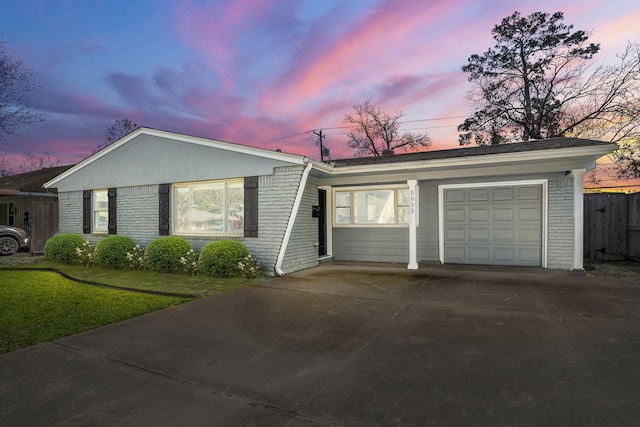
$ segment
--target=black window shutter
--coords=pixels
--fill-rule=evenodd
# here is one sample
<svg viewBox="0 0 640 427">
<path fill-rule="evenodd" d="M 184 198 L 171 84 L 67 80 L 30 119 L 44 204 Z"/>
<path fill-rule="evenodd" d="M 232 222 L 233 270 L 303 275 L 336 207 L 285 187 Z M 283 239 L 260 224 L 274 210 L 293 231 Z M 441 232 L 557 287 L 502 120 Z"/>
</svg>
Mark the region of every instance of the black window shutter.
<svg viewBox="0 0 640 427">
<path fill-rule="evenodd" d="M 245 177 L 244 182 L 244 237 L 258 237 L 258 179 L 257 175 L 252 177 Z"/>
<path fill-rule="evenodd" d="M 160 184 L 158 192 L 159 192 L 159 235 L 164 236 L 169 235 L 170 225 L 170 184 Z"/>
<path fill-rule="evenodd" d="M 83 234 L 91 234 L 91 223 L 92 211 L 91 207 L 92 197 L 92 190 L 84 190 L 83 193 Z"/>
<path fill-rule="evenodd" d="M 116 219 L 116 212 L 117 188 L 109 188 L 108 191 L 108 234 L 117 234 Z"/>
</svg>

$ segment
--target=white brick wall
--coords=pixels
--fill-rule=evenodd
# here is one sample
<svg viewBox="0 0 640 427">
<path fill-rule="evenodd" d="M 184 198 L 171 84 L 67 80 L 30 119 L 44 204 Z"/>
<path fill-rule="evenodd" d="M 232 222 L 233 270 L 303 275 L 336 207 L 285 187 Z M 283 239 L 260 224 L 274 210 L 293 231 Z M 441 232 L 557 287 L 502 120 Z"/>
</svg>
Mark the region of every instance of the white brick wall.
<svg viewBox="0 0 640 427">
<path fill-rule="evenodd" d="M 83 230 L 83 191 L 75 191 L 73 192 L 63 192 L 58 194 L 59 208 L 59 233 L 69 233 L 82 234 Z"/>
<path fill-rule="evenodd" d="M 276 168 L 273 175 L 259 177 L 258 198 L 258 218 L 259 238 L 236 238 L 244 243 L 252 254 L 261 261 L 263 273 L 273 274 L 277 258 L 291 212 L 303 170 L 301 166 Z M 122 187 L 117 189 L 117 234 L 131 237 L 143 247 L 158 238 L 159 204 L 158 185 L 144 185 L 146 186 Z M 311 214 L 311 204 L 317 204 L 317 190 L 315 186 L 309 186 L 309 193 L 305 195 L 301 209 L 306 215 L 300 215 L 292 240 L 292 249 L 288 252 L 289 260 L 285 272 L 317 264 L 317 249 L 313 248 L 313 244 L 317 239 L 310 241 L 310 236 L 294 236 L 303 229 Z M 60 232 L 82 234 L 82 208 L 83 204 L 82 191 L 64 192 L 59 194 L 60 220 Z M 201 237 L 186 238 L 198 252 L 211 241 L 225 239 L 229 237 Z M 84 235 L 94 244 L 104 236 L 98 235 Z M 308 246 L 305 250 L 301 250 L 303 246 Z"/>
<path fill-rule="evenodd" d="M 145 248 L 150 242 L 159 237 L 158 231 L 159 215 L 159 204 L 158 185 L 144 185 L 146 186 L 127 187 L 117 188 L 117 234 L 130 237 Z"/>
<path fill-rule="evenodd" d="M 312 205 L 318 205 L 318 192 L 317 185 L 307 183 L 292 232 L 283 263 L 282 270 L 286 273 L 312 267 L 318 265 L 318 246 L 319 241 L 318 230 L 318 218 L 312 217 Z"/>
<path fill-rule="evenodd" d="M 260 260 L 263 274 L 274 274 L 275 265 L 296 196 L 299 183 L 302 176 L 303 166 L 275 168 L 273 176 L 259 176 L 258 189 L 258 238 L 245 238 L 243 242 L 254 256 Z"/>
<path fill-rule="evenodd" d="M 547 252 L 548 268 L 557 269 L 571 269 L 573 265 L 574 237 L 573 192 L 573 176 L 568 176 L 548 180 L 548 241 Z"/>
</svg>

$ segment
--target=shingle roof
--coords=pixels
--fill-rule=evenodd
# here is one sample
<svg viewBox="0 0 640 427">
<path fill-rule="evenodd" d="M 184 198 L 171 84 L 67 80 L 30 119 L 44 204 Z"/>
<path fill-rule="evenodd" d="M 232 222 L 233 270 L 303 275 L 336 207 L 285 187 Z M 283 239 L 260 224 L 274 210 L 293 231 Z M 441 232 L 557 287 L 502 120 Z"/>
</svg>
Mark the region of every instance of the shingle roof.
<svg viewBox="0 0 640 427">
<path fill-rule="evenodd" d="M 477 146 L 469 148 L 462 148 L 411 153 L 380 156 L 343 159 L 333 161 L 335 168 L 349 166 L 383 164 L 392 163 L 442 159 L 511 153 L 528 152 L 532 151 L 599 146 L 611 146 L 616 144 L 606 142 L 586 139 L 570 138 L 553 138 L 551 139 L 539 140 L 517 143 L 481 146 Z"/>
<path fill-rule="evenodd" d="M 47 168 L 0 178 L 0 189 L 15 190 L 22 192 L 32 192 L 36 193 L 51 192 L 55 192 L 55 189 L 45 190 L 42 186 L 43 184 L 64 172 L 75 165 L 66 165 Z"/>
</svg>

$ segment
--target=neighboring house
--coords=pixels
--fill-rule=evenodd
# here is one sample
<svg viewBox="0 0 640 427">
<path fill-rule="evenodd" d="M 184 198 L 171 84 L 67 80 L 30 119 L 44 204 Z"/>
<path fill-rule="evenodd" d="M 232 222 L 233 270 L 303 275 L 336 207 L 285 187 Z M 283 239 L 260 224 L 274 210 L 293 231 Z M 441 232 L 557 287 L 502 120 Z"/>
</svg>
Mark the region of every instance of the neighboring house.
<svg viewBox="0 0 640 427">
<path fill-rule="evenodd" d="M 341 160 L 326 164 L 300 156 L 145 128 L 140 128 L 46 183 L 45 188 L 59 188 L 60 231 L 82 234 L 93 242 L 109 234 L 124 234 L 144 245 L 161 236 L 174 235 L 188 239 L 197 251 L 215 239 L 240 239 L 261 262 L 265 273 L 283 274 L 317 265 L 322 258 L 349 261 L 373 261 L 406 263 L 409 269 L 416 269 L 421 261 L 448 263 L 528 266 L 563 269 L 582 269 L 583 227 L 582 177 L 596 159 L 616 149 L 615 144 L 589 140 L 560 138 L 523 143 Z"/>
<path fill-rule="evenodd" d="M 44 247 L 44 242 L 56 232 L 58 220 L 57 208 L 40 210 L 43 206 L 48 208 L 48 204 L 57 205 L 57 192 L 55 188 L 47 189 L 43 188 L 43 184 L 69 169 L 72 165 L 47 168 L 0 178 L 0 224 L 18 227 L 27 231 L 31 236 L 31 252 L 41 252 Z"/>
</svg>

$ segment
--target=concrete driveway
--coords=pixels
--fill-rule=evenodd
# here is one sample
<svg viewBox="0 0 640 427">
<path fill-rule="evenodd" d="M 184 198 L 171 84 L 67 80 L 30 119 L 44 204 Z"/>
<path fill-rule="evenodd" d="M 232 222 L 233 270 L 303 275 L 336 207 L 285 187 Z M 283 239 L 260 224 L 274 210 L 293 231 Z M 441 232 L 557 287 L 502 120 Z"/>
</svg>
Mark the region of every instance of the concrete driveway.
<svg viewBox="0 0 640 427">
<path fill-rule="evenodd" d="M 0 423 L 9 426 L 191 426 L 242 425 L 289 426 L 374 425 L 609 426 L 634 426 L 640 424 L 640 285 L 621 279 L 605 280 L 546 270 L 423 266 L 416 273 L 391 265 L 342 265 L 333 263 L 231 292 L 0 356 Z"/>
</svg>

